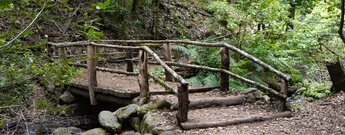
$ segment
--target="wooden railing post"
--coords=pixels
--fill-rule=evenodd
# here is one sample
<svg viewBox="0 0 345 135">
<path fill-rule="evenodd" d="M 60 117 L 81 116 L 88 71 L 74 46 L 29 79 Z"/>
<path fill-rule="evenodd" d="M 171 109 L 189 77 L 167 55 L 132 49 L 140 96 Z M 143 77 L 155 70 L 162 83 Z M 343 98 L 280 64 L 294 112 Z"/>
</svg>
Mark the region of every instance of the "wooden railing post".
<svg viewBox="0 0 345 135">
<path fill-rule="evenodd" d="M 229 51 L 226 47 L 222 47 L 220 52 L 221 56 L 221 68 L 225 70 L 229 70 L 230 59 L 229 58 Z M 228 91 L 229 89 L 229 75 L 225 73 L 221 72 L 220 81 L 220 90 L 223 91 Z"/>
<path fill-rule="evenodd" d="M 95 94 L 94 90 L 97 85 L 96 70 L 96 63 L 97 59 L 95 58 L 96 52 L 96 50 L 94 46 L 92 45 L 87 45 L 87 66 L 88 84 L 90 100 L 91 105 L 96 105 L 97 103 L 95 96 Z"/>
<path fill-rule="evenodd" d="M 139 61 L 139 74 L 138 81 L 140 88 L 140 98 L 139 103 L 140 105 L 146 103 L 149 98 L 149 83 L 148 78 L 149 80 L 148 69 L 148 56 L 146 51 L 142 50 L 140 50 L 139 55 L 140 60 Z"/>
<path fill-rule="evenodd" d="M 164 60 L 167 61 L 171 61 L 172 59 L 171 45 L 169 43 L 165 43 L 163 44 L 164 52 Z M 173 77 L 169 72 L 165 70 L 165 80 L 168 81 L 173 81 Z"/>
<path fill-rule="evenodd" d="M 178 88 L 178 94 L 177 92 L 178 100 L 178 110 L 176 115 L 179 124 L 187 121 L 188 119 L 188 112 L 190 100 L 189 102 L 188 85 L 188 83 L 186 84 L 181 83 L 179 87 Z"/>
<path fill-rule="evenodd" d="M 63 60 L 67 59 L 67 54 L 65 50 L 65 48 L 61 47 L 59 47 L 58 50 L 59 59 Z"/>
<path fill-rule="evenodd" d="M 287 81 L 289 80 L 281 79 L 281 89 L 280 93 L 286 96 L 287 96 L 288 86 L 289 82 Z M 281 107 L 281 111 L 285 111 L 288 110 L 287 106 L 286 99 L 281 99 L 282 101 L 281 100 L 282 104 Z"/>
<path fill-rule="evenodd" d="M 132 61 L 133 57 L 131 50 L 126 50 L 126 58 L 127 68 L 127 72 L 133 72 L 134 71 L 133 66 L 133 59 Z"/>
</svg>

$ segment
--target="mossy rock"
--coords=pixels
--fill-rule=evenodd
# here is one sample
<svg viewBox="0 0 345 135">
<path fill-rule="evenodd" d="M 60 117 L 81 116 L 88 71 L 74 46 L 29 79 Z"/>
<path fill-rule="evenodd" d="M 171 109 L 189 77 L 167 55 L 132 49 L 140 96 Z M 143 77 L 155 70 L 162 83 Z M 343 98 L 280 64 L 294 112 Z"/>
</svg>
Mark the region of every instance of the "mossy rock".
<svg viewBox="0 0 345 135">
<path fill-rule="evenodd" d="M 154 113 L 150 112 L 146 114 L 145 114 L 142 120 L 140 127 L 140 133 L 144 134 L 147 133 L 152 133 L 152 129 L 156 127 L 162 123 L 166 120 L 165 117 L 157 113 Z"/>
<path fill-rule="evenodd" d="M 136 114 L 137 111 L 139 107 L 137 104 L 132 104 L 128 105 L 124 107 L 120 108 L 114 112 L 114 115 L 122 122 L 127 119 L 128 119 L 135 114 Z"/>
<path fill-rule="evenodd" d="M 141 120 L 139 117 L 133 117 L 130 119 L 130 123 L 131 127 L 132 127 L 136 130 L 134 131 L 140 132 L 140 126 L 141 122 L 140 124 Z"/>
<path fill-rule="evenodd" d="M 66 135 L 79 134 L 83 131 L 82 130 L 78 128 L 74 127 L 61 127 L 56 129 L 55 129 L 51 135 Z"/>
<path fill-rule="evenodd" d="M 106 131 L 104 129 L 100 128 L 94 128 L 96 129 L 92 129 L 84 132 L 79 135 L 106 135 Z"/>
<path fill-rule="evenodd" d="M 137 111 L 137 115 L 139 116 L 143 116 L 147 113 L 153 110 L 157 109 L 157 105 L 155 103 L 151 102 L 146 104 L 145 104 L 139 107 Z"/>
<path fill-rule="evenodd" d="M 108 131 L 114 133 L 120 133 L 122 127 L 120 122 L 119 122 L 117 117 L 113 115 L 113 113 L 109 111 L 103 111 L 99 113 L 98 118 L 100 125 L 106 129 Z"/>
</svg>

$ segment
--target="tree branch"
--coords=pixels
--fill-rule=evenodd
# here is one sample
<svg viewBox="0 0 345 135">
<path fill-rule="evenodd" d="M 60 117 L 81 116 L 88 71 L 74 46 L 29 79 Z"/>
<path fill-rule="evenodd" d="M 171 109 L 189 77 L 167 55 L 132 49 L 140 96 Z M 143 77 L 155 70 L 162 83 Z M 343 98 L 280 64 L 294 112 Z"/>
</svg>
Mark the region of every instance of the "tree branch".
<svg viewBox="0 0 345 135">
<path fill-rule="evenodd" d="M 42 13 L 46 6 L 47 1 L 45 1 L 44 5 L 40 11 L 28 26 L 23 30 L 16 36 L 11 40 L 5 44 L 1 46 L 0 45 L 0 49 L 5 47 L 8 46 L 22 35 L 26 30 L 32 26 L 32 25 L 37 19 L 41 13 Z"/>
<path fill-rule="evenodd" d="M 344 0 L 342 0 L 341 3 L 341 20 L 340 21 L 338 33 L 339 33 L 340 37 L 342 40 L 345 45 L 345 39 L 343 31 L 344 23 L 344 13 L 345 15 L 344 10 L 344 2 L 345 4 Z"/>
</svg>

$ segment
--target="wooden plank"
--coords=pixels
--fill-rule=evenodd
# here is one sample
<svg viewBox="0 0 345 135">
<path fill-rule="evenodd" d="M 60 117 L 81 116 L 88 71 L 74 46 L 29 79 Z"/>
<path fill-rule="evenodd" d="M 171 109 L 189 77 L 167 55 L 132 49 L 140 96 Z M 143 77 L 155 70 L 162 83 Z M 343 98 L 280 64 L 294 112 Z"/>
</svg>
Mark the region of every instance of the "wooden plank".
<svg viewBox="0 0 345 135">
<path fill-rule="evenodd" d="M 88 85 L 90 100 L 91 105 L 97 105 L 97 100 L 96 102 L 95 94 L 94 90 L 97 85 L 96 72 L 96 60 L 95 56 L 96 54 L 96 50 L 94 46 L 90 45 L 88 45 L 87 48 L 87 53 L 88 57 L 87 62 Z"/>
<path fill-rule="evenodd" d="M 164 45 L 163 43 L 164 53 L 164 60 L 167 61 L 171 61 L 172 59 L 172 54 L 171 45 L 166 43 Z M 165 80 L 168 81 L 173 81 L 173 77 L 166 69 L 165 71 Z"/>
<path fill-rule="evenodd" d="M 105 88 L 95 87 L 95 92 L 101 93 L 105 94 L 110 95 L 121 98 L 127 98 L 131 99 L 136 97 L 139 96 L 140 93 L 136 91 L 126 91 L 117 89 L 113 89 Z M 86 91 L 88 91 L 88 86 L 80 84 L 73 83 L 71 84 L 67 84 L 69 85 L 67 86 L 74 87 L 85 90 Z"/>
<path fill-rule="evenodd" d="M 224 70 L 229 70 L 230 61 L 229 54 L 229 50 L 227 48 L 223 47 L 220 52 L 221 56 L 221 66 L 220 68 Z M 223 91 L 229 91 L 229 75 L 225 73 L 221 72 L 220 77 L 220 90 Z"/>
<path fill-rule="evenodd" d="M 148 56 L 146 51 L 141 50 L 139 54 L 140 59 L 139 64 L 139 74 L 138 81 L 140 89 L 140 98 L 139 105 L 144 104 L 148 101 L 149 97 L 149 83 L 148 78 L 149 80 L 148 69 Z"/>
<path fill-rule="evenodd" d="M 177 120 L 179 124 L 187 121 L 188 120 L 188 116 L 189 104 L 190 103 L 189 99 L 188 88 L 188 84 L 182 84 L 182 82 L 178 88 L 178 95 L 177 93 L 178 99 L 178 110 L 176 116 Z"/>
</svg>

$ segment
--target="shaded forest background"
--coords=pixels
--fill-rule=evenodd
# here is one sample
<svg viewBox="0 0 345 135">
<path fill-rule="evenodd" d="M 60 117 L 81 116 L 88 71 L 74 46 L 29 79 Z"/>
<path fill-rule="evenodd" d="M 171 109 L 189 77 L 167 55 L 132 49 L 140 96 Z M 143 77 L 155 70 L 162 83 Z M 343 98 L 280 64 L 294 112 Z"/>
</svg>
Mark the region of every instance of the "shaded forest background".
<svg viewBox="0 0 345 135">
<path fill-rule="evenodd" d="M 19 104 L 29 99 L 35 88 L 35 82 L 39 80 L 47 87 L 47 93 L 54 91 L 54 86 L 67 84 L 70 77 L 79 73 L 76 69 L 67 65 L 68 61 L 53 62 L 47 56 L 46 42 L 54 42 L 111 39 L 173 39 L 200 40 L 210 42 L 224 42 L 229 43 L 255 56 L 279 70 L 291 75 L 293 88 L 297 95 L 303 95 L 313 99 L 321 98 L 331 93 L 331 83 L 324 63 L 333 62 L 342 58 L 345 53 L 344 46 L 337 32 L 340 19 L 340 1 L 314 0 L 187 0 L 90 0 L 83 1 L 75 0 L 44 1 L 40 0 L 20 0 L 16 1 L 2 0 L 0 6 L 0 105 Z M 230 70 L 253 80 L 265 83 L 273 87 L 279 87 L 279 79 L 256 64 L 245 59 L 238 55 L 230 53 Z M 201 48 L 193 46 L 177 46 L 172 49 L 177 54 L 188 57 L 188 62 L 215 67 L 219 67 L 219 50 L 210 48 Z M 219 75 L 209 72 L 201 71 L 190 75 L 189 82 L 196 84 L 219 85 Z M 231 91 L 240 91 L 251 86 L 230 78 Z M 39 13 L 34 23 L 8 46 L 3 46 L 30 24 Z M 163 70 L 157 70 L 157 74 L 163 74 Z"/>
</svg>

